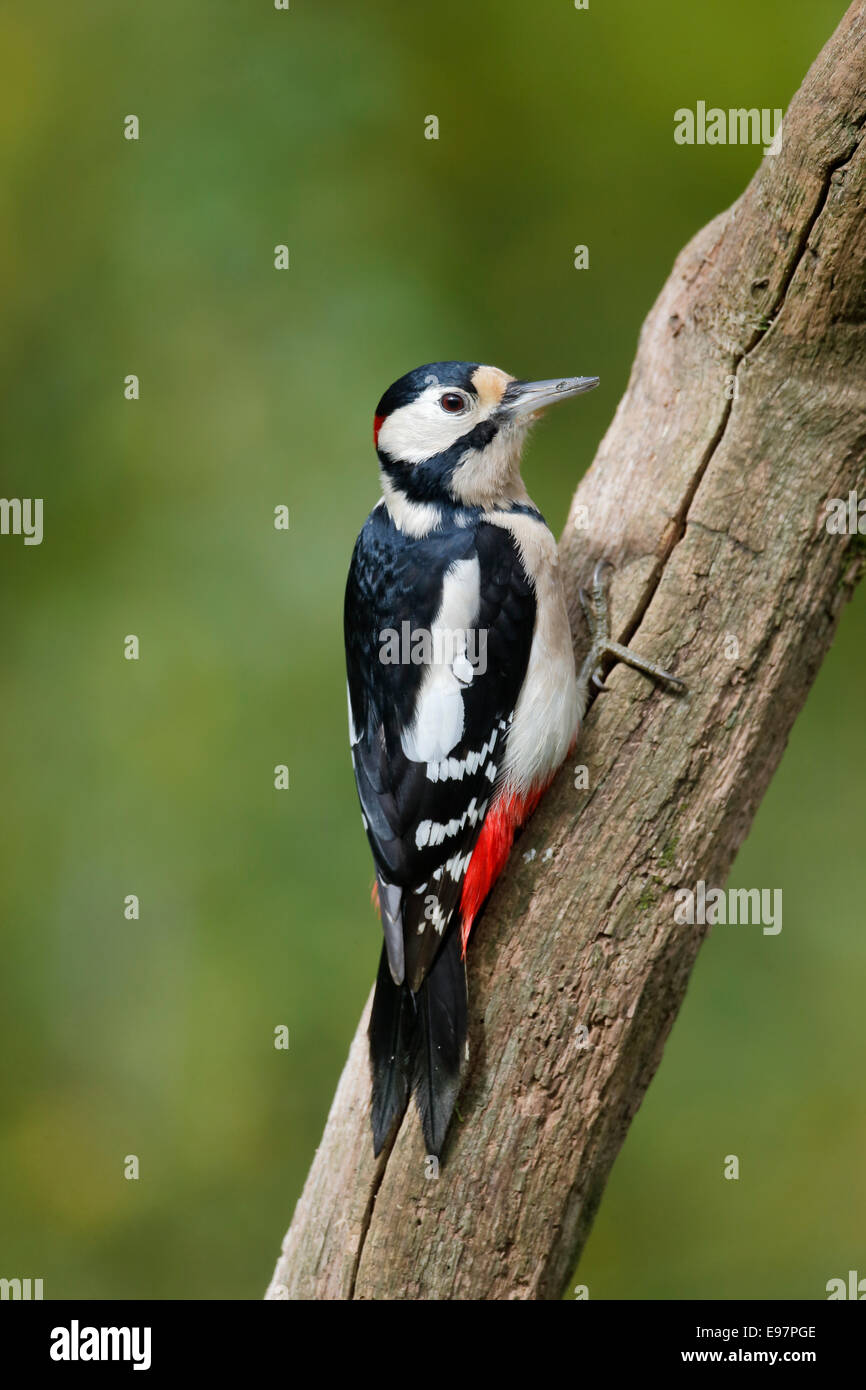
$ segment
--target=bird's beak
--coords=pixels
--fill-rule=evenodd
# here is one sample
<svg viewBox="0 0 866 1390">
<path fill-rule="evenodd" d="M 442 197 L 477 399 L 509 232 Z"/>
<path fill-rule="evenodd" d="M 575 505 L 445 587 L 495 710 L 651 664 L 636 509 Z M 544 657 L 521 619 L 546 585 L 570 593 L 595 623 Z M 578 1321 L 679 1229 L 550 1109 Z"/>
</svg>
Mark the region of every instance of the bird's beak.
<svg viewBox="0 0 866 1390">
<path fill-rule="evenodd" d="M 513 381 L 509 383 L 503 396 L 501 408 L 514 419 L 523 419 L 552 404 L 591 390 L 599 383 L 599 377 L 571 377 L 530 382 L 522 381 Z"/>
</svg>

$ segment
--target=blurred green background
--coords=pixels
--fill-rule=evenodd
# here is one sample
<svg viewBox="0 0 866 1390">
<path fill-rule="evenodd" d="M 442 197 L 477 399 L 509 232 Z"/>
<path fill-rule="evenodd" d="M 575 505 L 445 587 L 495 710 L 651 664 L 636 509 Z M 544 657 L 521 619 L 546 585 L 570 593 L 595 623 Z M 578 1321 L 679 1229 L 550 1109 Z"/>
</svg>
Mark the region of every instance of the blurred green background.
<svg viewBox="0 0 866 1390">
<path fill-rule="evenodd" d="M 761 157 L 758 148 L 675 146 L 672 111 L 682 105 L 784 107 L 845 9 L 840 0 L 592 2 L 582 13 L 568 0 L 407 3 L 260 3 L 60 1 L 0 13 L 2 226 L 3 495 L 45 497 L 44 545 L 0 538 L 3 825 L 0 852 L 2 926 L 0 1276 L 43 1277 L 46 1297 L 260 1297 L 310 1161 L 379 955 L 379 928 L 368 901 L 371 872 L 347 755 L 341 623 L 342 588 L 354 537 L 378 492 L 370 419 L 382 389 L 411 366 L 450 356 L 492 362 L 521 375 L 600 373 L 603 387 L 538 430 L 526 464 L 527 483 L 555 530 L 623 391 L 641 322 L 685 240 L 740 193 Z M 866 1266 L 863 1065 L 863 802 L 866 593 L 849 610 L 731 881 L 784 888 L 783 934 L 720 928 L 705 946 L 660 1069 L 617 1164 L 579 1272 L 592 1297 L 822 1297 L 827 1279 Z M 722 1179 L 725 1154 L 741 1157 L 740 1182 Z M 290 766 L 291 790 L 273 789 L 274 764 Z M 140 636 L 140 661 L 123 660 L 125 634 Z M 273 529 L 273 508 L 291 507 L 291 531 Z M 123 399 L 127 373 L 141 377 L 141 400 Z M 140 921 L 124 920 L 123 898 L 140 895 Z M 590 246 L 590 270 L 573 269 L 575 244 Z M 141 1159 L 140 1182 L 122 1178 L 128 1153 Z M 285 242 L 292 268 L 273 269 L 273 246 Z M 290 1051 L 273 1049 L 275 1025 L 290 1027 Z M 128 113 L 142 122 L 137 144 L 121 134 Z M 424 140 L 425 115 L 439 116 L 439 142 Z"/>
</svg>

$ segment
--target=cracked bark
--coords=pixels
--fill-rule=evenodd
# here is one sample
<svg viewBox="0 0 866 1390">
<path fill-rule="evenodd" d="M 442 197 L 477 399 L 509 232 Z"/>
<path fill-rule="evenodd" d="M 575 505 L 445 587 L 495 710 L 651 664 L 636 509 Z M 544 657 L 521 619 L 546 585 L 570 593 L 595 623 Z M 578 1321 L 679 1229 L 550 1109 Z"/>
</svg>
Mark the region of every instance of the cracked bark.
<svg viewBox="0 0 866 1390">
<path fill-rule="evenodd" d="M 620 638 L 688 680 L 689 696 L 675 700 L 620 665 L 591 711 L 581 746 L 536 813 L 476 929 L 469 957 L 470 1057 L 459 1108 L 438 1180 L 427 1179 L 420 1127 L 412 1107 L 390 1150 L 372 1159 L 365 1010 L 267 1295 L 273 1298 L 557 1298 L 588 1235 L 610 1168 L 658 1063 L 705 930 L 673 922 L 675 887 L 724 883 L 863 565 L 863 539 L 826 531 L 826 501 L 866 491 L 866 276 L 866 153 L 866 14 L 857 2 L 816 61 L 785 116 L 781 151 L 765 159 L 743 196 L 688 244 L 644 325 L 628 388 L 591 469 L 577 490 L 560 549 L 578 655 L 587 640 L 577 595 L 602 554 L 616 562 L 611 606 Z M 575 790 L 574 763 L 589 767 L 589 790 Z M 725 656 L 728 635 L 738 639 L 739 656 Z"/>
</svg>

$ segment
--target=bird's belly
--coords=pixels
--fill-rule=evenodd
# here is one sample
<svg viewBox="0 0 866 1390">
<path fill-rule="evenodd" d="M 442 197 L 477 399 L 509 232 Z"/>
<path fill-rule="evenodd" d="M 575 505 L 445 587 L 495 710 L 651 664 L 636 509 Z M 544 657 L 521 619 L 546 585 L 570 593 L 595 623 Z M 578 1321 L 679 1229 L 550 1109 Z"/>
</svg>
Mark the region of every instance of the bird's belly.
<svg viewBox="0 0 866 1390">
<path fill-rule="evenodd" d="M 537 579 L 538 589 L 548 585 L 548 592 L 539 596 L 536 624 L 526 676 L 517 702 L 506 749 L 505 780 L 507 790 L 521 796 L 547 785 L 567 755 L 578 731 L 579 709 L 576 673 L 570 627 L 558 573 L 553 570 Z"/>
</svg>

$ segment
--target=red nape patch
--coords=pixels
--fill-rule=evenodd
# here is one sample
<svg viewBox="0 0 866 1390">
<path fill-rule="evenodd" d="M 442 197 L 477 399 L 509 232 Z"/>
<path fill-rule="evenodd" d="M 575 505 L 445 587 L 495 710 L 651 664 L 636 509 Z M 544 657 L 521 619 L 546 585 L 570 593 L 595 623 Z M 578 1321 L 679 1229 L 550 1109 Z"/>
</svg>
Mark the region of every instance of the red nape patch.
<svg viewBox="0 0 866 1390">
<path fill-rule="evenodd" d="M 546 788 L 547 784 L 522 796 L 499 794 L 487 814 L 478 840 L 472 854 L 463 884 L 460 907 L 462 919 L 461 930 L 462 953 L 464 957 L 473 922 L 506 863 L 512 847 L 514 835 L 533 812 Z"/>
<path fill-rule="evenodd" d="M 374 418 L 374 426 L 373 431 L 374 445 L 378 445 L 378 438 L 381 427 L 386 417 L 384 416 L 376 415 Z"/>
</svg>

